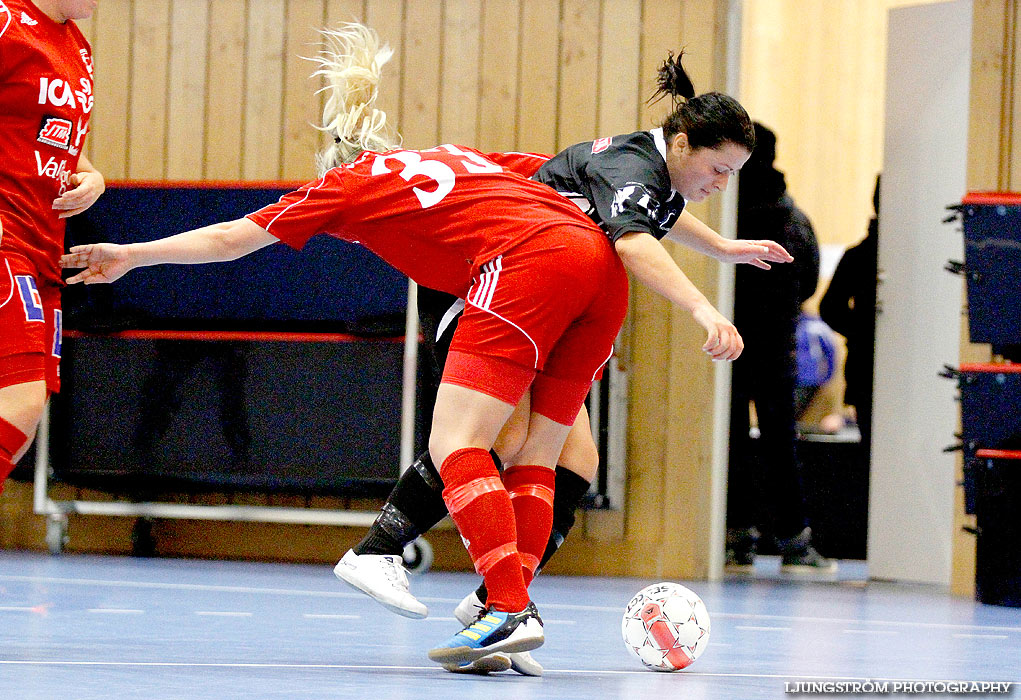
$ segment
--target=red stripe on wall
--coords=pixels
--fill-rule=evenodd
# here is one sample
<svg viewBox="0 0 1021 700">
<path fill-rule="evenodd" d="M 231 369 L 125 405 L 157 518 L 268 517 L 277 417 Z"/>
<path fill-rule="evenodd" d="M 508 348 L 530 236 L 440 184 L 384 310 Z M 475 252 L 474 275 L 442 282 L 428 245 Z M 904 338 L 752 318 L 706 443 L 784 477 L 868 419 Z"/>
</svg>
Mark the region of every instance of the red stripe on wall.
<svg viewBox="0 0 1021 700">
<path fill-rule="evenodd" d="M 129 339 L 162 340 L 227 341 L 288 342 L 320 342 L 325 343 L 370 342 L 403 343 L 405 337 L 364 337 L 347 334 L 329 333 L 252 332 L 248 331 L 198 331 L 146 330 L 124 331 L 107 334 L 89 333 L 67 329 L 62 335 L 69 338 L 102 337 Z"/>
</svg>

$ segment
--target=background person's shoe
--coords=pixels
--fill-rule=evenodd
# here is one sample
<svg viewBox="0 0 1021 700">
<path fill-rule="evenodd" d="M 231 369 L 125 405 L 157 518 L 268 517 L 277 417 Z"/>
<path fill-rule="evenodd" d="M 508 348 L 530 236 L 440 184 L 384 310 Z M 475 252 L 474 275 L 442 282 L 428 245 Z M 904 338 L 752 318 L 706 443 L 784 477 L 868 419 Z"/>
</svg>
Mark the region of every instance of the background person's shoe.
<svg viewBox="0 0 1021 700">
<path fill-rule="evenodd" d="M 732 528 L 727 530 L 726 543 L 726 556 L 725 565 L 727 570 L 731 572 L 750 573 L 753 569 L 760 533 L 758 529 L 754 527 L 748 528 Z"/>
<path fill-rule="evenodd" d="M 781 571 L 787 573 L 834 573 L 837 569 L 837 563 L 833 560 L 825 558 L 814 549 L 811 542 L 811 527 L 805 527 L 798 535 L 789 539 L 777 539 L 778 546 L 781 556 Z"/>
<path fill-rule="evenodd" d="M 478 597 L 477 592 L 473 591 L 466 596 L 462 600 L 456 607 L 453 613 L 458 622 L 465 626 L 470 625 L 479 615 L 485 608 L 485 606 Z"/>
<path fill-rule="evenodd" d="M 415 619 L 427 618 L 428 608 L 410 593 L 407 576 L 401 555 L 381 555 L 367 554 L 359 555 L 348 549 L 334 569 L 335 575 L 349 585 L 365 593 L 396 614 Z"/>
</svg>

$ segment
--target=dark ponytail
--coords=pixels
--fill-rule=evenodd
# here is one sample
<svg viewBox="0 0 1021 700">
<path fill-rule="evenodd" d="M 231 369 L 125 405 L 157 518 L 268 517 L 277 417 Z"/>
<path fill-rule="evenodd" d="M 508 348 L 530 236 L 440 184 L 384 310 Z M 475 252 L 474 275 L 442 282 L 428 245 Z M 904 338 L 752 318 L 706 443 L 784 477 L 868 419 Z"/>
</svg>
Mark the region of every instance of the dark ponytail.
<svg viewBox="0 0 1021 700">
<path fill-rule="evenodd" d="M 673 52 L 668 52 L 668 57 L 657 71 L 657 90 L 649 100 L 649 104 L 657 102 L 665 96 L 669 95 L 672 99 L 676 108 L 680 99 L 687 100 L 695 97 L 695 90 L 691 80 L 682 67 L 682 60 L 684 53 L 683 48 L 675 58 Z"/>
<path fill-rule="evenodd" d="M 674 105 L 674 110 L 663 123 L 664 136 L 668 139 L 680 132 L 686 133 L 691 148 L 716 148 L 728 143 L 739 145 L 751 152 L 755 145 L 754 127 L 747 113 L 737 100 L 723 93 L 711 92 L 696 96 L 692 81 L 682 67 L 683 50 L 675 57 L 671 51 L 657 73 L 657 90 L 649 100 L 649 105 L 669 95 Z"/>
</svg>

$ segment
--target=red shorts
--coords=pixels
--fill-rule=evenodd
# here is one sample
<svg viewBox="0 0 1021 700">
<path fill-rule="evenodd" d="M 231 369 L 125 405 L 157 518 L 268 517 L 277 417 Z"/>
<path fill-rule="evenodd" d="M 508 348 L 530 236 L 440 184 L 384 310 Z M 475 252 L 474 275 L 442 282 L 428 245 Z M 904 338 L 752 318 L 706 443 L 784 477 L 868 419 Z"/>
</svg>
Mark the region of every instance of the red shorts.
<svg viewBox="0 0 1021 700">
<path fill-rule="evenodd" d="M 447 356 L 442 381 L 476 390 L 514 405 L 532 388 L 531 410 L 564 425 L 572 425 L 590 387 L 611 355 L 613 344 L 627 311 L 628 295 L 627 275 L 609 240 L 599 231 L 575 226 L 562 226 L 532 238 L 473 270 L 473 282 Z"/>
<path fill-rule="evenodd" d="M 61 346 L 61 324 L 60 288 L 53 284 L 41 283 L 32 266 L 19 257 L 0 254 L 0 388 L 27 382 L 45 380 L 48 390 L 53 393 L 58 392 L 60 385 L 59 365 Z"/>
</svg>

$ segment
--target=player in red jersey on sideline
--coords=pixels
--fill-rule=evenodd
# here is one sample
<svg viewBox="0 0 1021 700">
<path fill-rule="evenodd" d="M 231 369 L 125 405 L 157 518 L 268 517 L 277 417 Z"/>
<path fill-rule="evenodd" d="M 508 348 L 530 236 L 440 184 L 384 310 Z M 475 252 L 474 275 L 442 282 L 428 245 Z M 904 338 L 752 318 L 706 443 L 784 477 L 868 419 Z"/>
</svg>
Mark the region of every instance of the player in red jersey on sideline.
<svg viewBox="0 0 1021 700">
<path fill-rule="evenodd" d="M 60 273 L 59 261 L 64 245 L 65 218 L 88 208 L 105 191 L 104 179 L 81 152 L 93 104 L 92 48 L 72 20 L 88 18 L 97 5 L 95 0 L 0 0 L 0 171 L 0 488 L 32 441 L 49 393 L 60 391 L 59 363 L 61 342 Z"/>
</svg>

